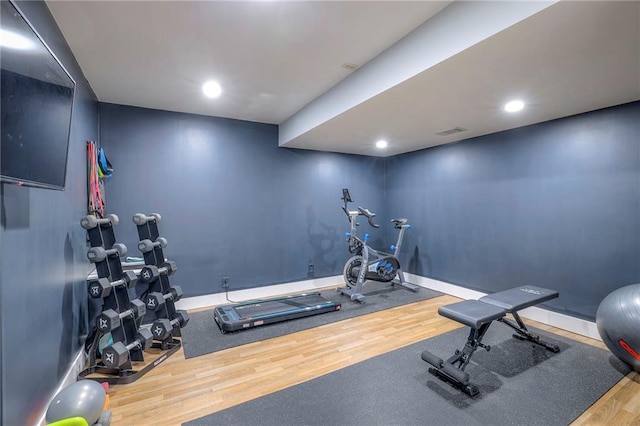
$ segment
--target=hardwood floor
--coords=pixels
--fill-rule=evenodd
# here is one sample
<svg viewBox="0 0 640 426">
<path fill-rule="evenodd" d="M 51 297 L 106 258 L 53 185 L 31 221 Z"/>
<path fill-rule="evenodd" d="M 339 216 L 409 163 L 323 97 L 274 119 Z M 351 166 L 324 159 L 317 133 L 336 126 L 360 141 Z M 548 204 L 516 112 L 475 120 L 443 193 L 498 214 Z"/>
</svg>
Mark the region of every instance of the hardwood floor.
<svg viewBox="0 0 640 426">
<path fill-rule="evenodd" d="M 125 385 L 112 385 L 109 393 L 112 412 L 112 425 L 176 425 L 294 385 L 393 350 L 455 329 L 459 324 L 438 315 L 437 307 L 460 300 L 450 296 L 442 296 L 436 298 L 338 322 L 280 337 L 185 360 L 182 349 L 136 382 Z M 573 425 L 640 425 L 640 375 L 631 372 L 575 421 Z M 606 349 L 604 343 L 528 320 L 527 324 Z M 151 353 L 148 361 L 154 361 Z"/>
</svg>

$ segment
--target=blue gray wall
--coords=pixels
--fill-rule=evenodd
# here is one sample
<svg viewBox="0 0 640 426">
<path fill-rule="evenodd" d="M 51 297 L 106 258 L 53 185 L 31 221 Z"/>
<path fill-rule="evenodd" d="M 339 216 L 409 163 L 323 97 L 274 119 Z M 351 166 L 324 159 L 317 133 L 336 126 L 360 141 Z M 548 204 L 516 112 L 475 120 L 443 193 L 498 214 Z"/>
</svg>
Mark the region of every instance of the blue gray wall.
<svg viewBox="0 0 640 426">
<path fill-rule="evenodd" d="M 81 346 L 82 335 L 87 333 L 87 302 L 85 278 L 90 268 L 86 260 L 85 231 L 79 226 L 79 220 L 86 212 L 86 141 L 98 137 L 98 103 L 44 2 L 21 1 L 17 4 L 74 78 L 77 84 L 72 122 L 65 191 L 49 190 L 2 184 L 1 190 L 0 267 L 0 307 L 1 317 L 0 340 L 2 373 L 1 388 L 1 423 L 6 425 L 33 424 L 52 396 Z"/>
<path fill-rule="evenodd" d="M 547 305 L 553 310 L 592 320 L 600 300 L 614 289 L 640 281 L 640 131 L 638 121 L 640 103 L 633 103 L 385 159 L 277 148 L 277 128 L 271 125 L 105 104 L 101 104 L 101 140 L 116 171 L 107 185 L 108 211 L 122 215 L 117 234 L 135 256 L 137 236 L 130 218 L 135 212 L 159 212 L 164 216 L 159 229 L 169 240 L 167 255 L 178 262 L 179 272 L 174 279 L 191 296 L 221 292 L 221 277 L 229 275 L 232 290 L 309 278 L 308 263 L 313 263 L 316 278 L 338 274 L 347 255 L 342 235 L 348 224 L 340 208 L 340 188 L 350 187 L 356 203 L 376 211 L 383 225 L 393 216 L 407 216 L 414 227 L 407 233 L 401 260 L 406 271 L 489 293 L 522 284 L 534 284 L 559 289 L 561 297 Z M 373 247 L 387 246 L 395 240 L 393 228 L 373 232 Z"/>
<path fill-rule="evenodd" d="M 386 161 L 386 202 L 412 219 L 414 226 L 408 233 L 403 255 L 409 272 L 486 292 L 492 292 L 524 284 L 553 288 L 560 291 L 560 297 L 547 305 L 556 311 L 593 320 L 599 303 L 611 291 L 622 286 L 640 282 L 640 101 L 620 106 L 486 136 L 394 157 Z"/>
<path fill-rule="evenodd" d="M 130 255 L 138 257 L 136 229 L 131 219 L 134 213 L 161 213 L 160 234 L 168 238 L 167 257 L 177 262 L 178 270 L 171 282 L 182 286 L 187 297 L 221 292 L 222 276 L 229 276 L 231 290 L 309 279 L 309 263 L 313 264 L 313 275 L 317 278 L 340 274 L 348 254 L 343 235 L 348 229 L 347 217 L 341 210 L 341 188 L 349 187 L 356 202 L 379 212 L 383 210 L 384 160 L 378 158 L 278 148 L 277 126 L 273 125 L 107 104 L 100 104 L 101 143 L 114 168 L 114 175 L 106 182 L 107 210 L 120 216 L 120 223 L 116 229 L 116 238 L 127 245 Z"/>
<path fill-rule="evenodd" d="M 2 185 L 0 243 L 0 391 L 2 424 L 31 424 L 37 420 L 76 355 L 88 326 L 85 280 L 87 272 L 85 234 L 78 222 L 86 210 L 86 139 L 100 140 L 116 170 L 107 187 L 108 210 L 122 217 L 115 236 L 130 247 L 130 255 L 137 255 L 135 228 L 130 218 L 135 212 L 161 212 L 160 232 L 170 240 L 166 253 L 179 264 L 174 280 L 189 296 L 221 292 L 221 276 L 230 276 L 232 290 L 309 278 L 308 265 L 313 262 L 315 278 L 339 274 L 348 255 L 342 235 L 349 225 L 340 208 L 341 189 L 349 186 L 356 202 L 377 212 L 382 223 L 395 216 L 407 216 L 414 226 L 407 234 L 402 259 L 407 271 L 487 292 L 527 283 L 559 289 L 562 297 L 548 304 L 551 309 L 592 320 L 599 301 L 614 289 L 640 280 L 640 102 L 385 159 L 277 148 L 277 126 L 104 104 L 99 107 L 44 2 L 20 1 L 20 7 L 74 77 L 78 85 L 71 132 L 66 191 L 57 191 Z M 372 246 L 380 247 L 394 241 L 391 227 L 373 233 Z"/>
</svg>

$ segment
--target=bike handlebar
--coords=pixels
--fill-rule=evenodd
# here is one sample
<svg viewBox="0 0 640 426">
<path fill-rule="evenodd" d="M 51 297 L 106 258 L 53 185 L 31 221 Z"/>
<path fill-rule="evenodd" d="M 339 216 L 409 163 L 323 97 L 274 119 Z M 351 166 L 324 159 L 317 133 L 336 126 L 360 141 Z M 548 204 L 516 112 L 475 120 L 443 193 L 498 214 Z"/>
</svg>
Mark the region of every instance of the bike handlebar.
<svg viewBox="0 0 640 426">
<path fill-rule="evenodd" d="M 343 195 L 342 199 L 344 203 L 342 208 L 345 213 L 349 218 L 350 222 L 351 221 L 356 219 L 351 217 L 356 213 L 348 210 L 348 203 L 353 202 L 348 189 L 344 188 L 343 191 Z M 374 228 L 378 228 L 381 226 L 373 222 L 374 216 L 375 218 L 375 213 L 373 213 L 366 208 L 358 207 L 358 215 L 362 215 L 367 217 L 370 226 Z M 355 223 L 356 227 L 358 224 L 356 221 Z"/>
<path fill-rule="evenodd" d="M 367 209 L 366 208 L 358 207 L 358 210 L 360 214 L 365 216 L 368 220 L 369 224 L 374 228 L 378 228 L 381 226 L 373 222 L 373 220 L 376 215 L 376 214 L 371 212 Z"/>
</svg>

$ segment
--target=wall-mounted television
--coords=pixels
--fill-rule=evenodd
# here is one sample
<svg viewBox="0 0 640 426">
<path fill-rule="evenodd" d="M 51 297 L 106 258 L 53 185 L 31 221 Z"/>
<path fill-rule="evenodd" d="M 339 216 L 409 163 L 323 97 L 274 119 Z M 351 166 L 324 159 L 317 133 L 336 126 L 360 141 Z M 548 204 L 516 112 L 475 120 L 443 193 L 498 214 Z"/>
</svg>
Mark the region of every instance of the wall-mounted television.
<svg viewBox="0 0 640 426">
<path fill-rule="evenodd" d="M 0 53 L 1 83 L 0 87 L 1 107 L 0 181 L 23 185 L 64 190 L 71 120 L 76 83 L 19 9 L 13 2 L 2 0 L 0 7 Z"/>
</svg>

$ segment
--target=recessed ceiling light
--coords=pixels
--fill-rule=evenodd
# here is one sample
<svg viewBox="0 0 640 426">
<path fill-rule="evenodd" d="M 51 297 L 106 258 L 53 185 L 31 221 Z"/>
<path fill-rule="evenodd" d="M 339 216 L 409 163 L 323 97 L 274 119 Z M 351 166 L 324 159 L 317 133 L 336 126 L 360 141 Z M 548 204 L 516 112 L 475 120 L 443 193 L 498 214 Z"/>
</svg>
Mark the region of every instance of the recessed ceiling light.
<svg viewBox="0 0 640 426">
<path fill-rule="evenodd" d="M 505 104 L 504 109 L 505 111 L 510 112 L 517 112 L 523 109 L 524 105 L 524 102 L 520 100 L 514 100 Z"/>
<path fill-rule="evenodd" d="M 0 30 L 0 45 L 7 48 L 25 50 L 34 48 L 34 43 L 27 38 L 16 33 L 6 30 Z"/>
<path fill-rule="evenodd" d="M 387 141 L 383 140 L 378 140 L 376 143 L 376 147 L 380 149 L 386 148 L 388 144 Z"/>
<path fill-rule="evenodd" d="M 218 97 L 221 94 L 222 90 L 220 84 L 215 81 L 209 81 L 204 84 L 202 88 L 205 95 L 212 98 Z"/>
</svg>

